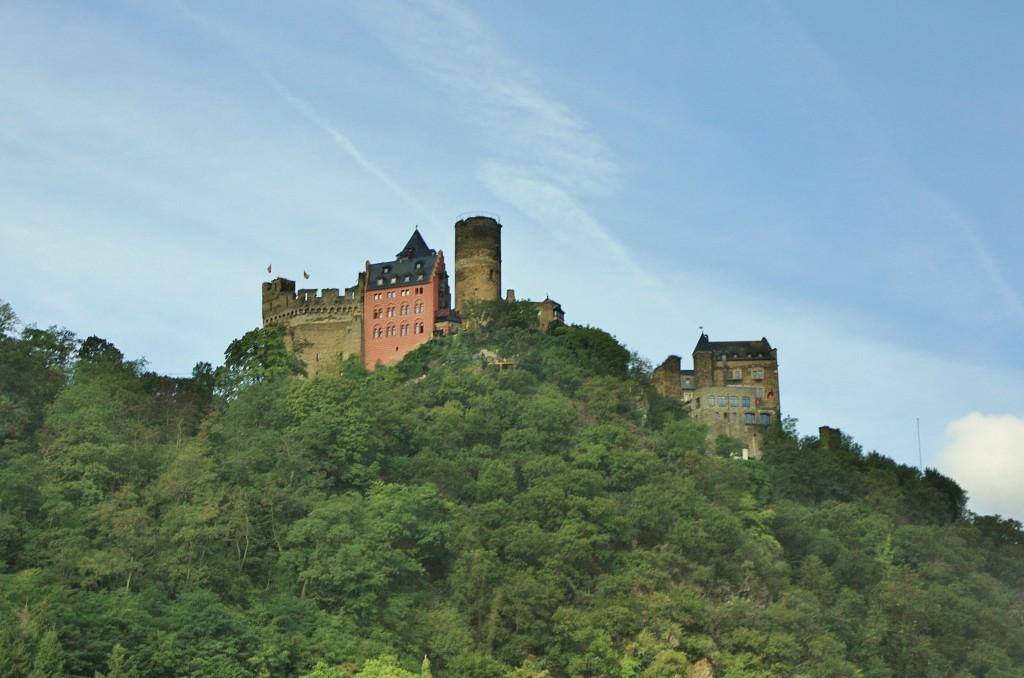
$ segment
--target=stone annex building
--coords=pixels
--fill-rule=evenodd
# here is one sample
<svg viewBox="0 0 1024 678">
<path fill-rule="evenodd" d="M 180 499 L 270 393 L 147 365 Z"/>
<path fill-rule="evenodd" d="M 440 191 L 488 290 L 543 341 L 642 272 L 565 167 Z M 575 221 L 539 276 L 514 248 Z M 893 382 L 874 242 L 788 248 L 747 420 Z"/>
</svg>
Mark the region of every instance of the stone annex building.
<svg viewBox="0 0 1024 678">
<path fill-rule="evenodd" d="M 712 434 L 724 433 L 744 442 L 743 457 L 760 458 L 764 427 L 779 420 L 780 414 L 777 351 L 765 338 L 753 341 L 730 341 L 712 342 L 706 333 L 702 333 L 693 353 L 693 370 L 682 369 L 680 356 L 670 355 L 652 374 L 658 392 L 689 404 L 693 418 L 708 424 Z"/>
<path fill-rule="evenodd" d="M 459 313 L 466 302 L 474 300 L 496 300 L 501 298 L 501 224 L 490 216 L 471 216 L 455 223 L 454 304 L 443 252 L 429 248 L 417 228 L 394 260 L 375 263 L 367 261 L 355 284 L 341 292 L 338 288 L 297 289 L 294 281 L 279 277 L 262 285 L 262 325 L 283 327 L 289 345 L 303 362 L 310 378 L 327 369 L 338 357 L 360 355 L 367 369 L 396 363 L 409 352 L 432 337 L 456 333 L 462 320 Z M 538 326 L 546 331 L 551 324 L 564 321 L 564 314 L 558 302 L 547 299 L 538 303 Z M 514 301 L 514 293 L 509 289 L 505 299 Z"/>
</svg>

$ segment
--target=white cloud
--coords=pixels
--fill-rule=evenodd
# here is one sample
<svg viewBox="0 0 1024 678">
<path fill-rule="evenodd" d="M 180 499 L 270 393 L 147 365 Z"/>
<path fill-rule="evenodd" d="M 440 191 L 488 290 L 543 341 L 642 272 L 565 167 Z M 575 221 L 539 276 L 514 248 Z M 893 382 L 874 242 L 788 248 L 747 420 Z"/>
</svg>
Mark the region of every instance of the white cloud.
<svg viewBox="0 0 1024 678">
<path fill-rule="evenodd" d="M 973 412 L 950 423 L 946 430 L 947 444 L 938 459 L 940 470 L 950 475 L 969 493 L 972 511 L 984 514 L 997 514 L 1024 520 L 1024 494 L 1020 485 L 1024 476 L 1024 419 L 1011 415 L 989 415 Z"/>
</svg>

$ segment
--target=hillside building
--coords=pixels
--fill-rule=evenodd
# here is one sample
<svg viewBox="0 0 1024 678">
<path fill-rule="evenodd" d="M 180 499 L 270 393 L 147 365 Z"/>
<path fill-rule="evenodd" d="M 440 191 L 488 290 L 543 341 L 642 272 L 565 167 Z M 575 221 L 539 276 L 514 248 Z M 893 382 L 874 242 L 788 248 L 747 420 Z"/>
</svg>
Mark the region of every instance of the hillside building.
<svg viewBox="0 0 1024 678">
<path fill-rule="evenodd" d="M 362 349 L 363 363 L 369 368 L 396 363 L 406 354 L 433 336 L 445 334 L 451 330 L 451 298 L 443 254 L 428 247 L 417 229 L 395 260 L 373 264 L 366 262 L 363 308 L 366 316 L 363 326 Z"/>
<path fill-rule="evenodd" d="M 297 289 L 294 281 L 280 277 L 262 284 L 262 317 L 264 326 L 277 326 L 284 329 L 286 343 L 306 366 L 307 374 L 311 377 L 326 369 L 340 356 L 361 355 L 363 324 L 364 283 L 365 275 L 360 273 L 356 285 L 341 292 L 336 288 L 314 289 Z"/>
<path fill-rule="evenodd" d="M 653 373 L 654 384 L 660 393 L 688 404 L 693 418 L 708 425 L 712 435 L 725 434 L 739 439 L 744 445 L 744 456 L 759 458 L 761 454 L 764 427 L 778 421 L 780 416 L 777 350 L 766 340 L 712 342 L 706 333 L 702 333 L 693 353 L 693 370 L 683 370 L 680 356 L 669 356 Z"/>
</svg>

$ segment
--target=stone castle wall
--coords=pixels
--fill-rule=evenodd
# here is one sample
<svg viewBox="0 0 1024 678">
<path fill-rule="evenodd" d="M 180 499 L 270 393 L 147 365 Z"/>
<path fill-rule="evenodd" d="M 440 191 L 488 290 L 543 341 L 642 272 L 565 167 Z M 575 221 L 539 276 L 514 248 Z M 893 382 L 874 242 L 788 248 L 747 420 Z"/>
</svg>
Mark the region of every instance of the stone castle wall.
<svg viewBox="0 0 1024 678">
<path fill-rule="evenodd" d="M 653 371 L 652 376 L 652 380 L 656 389 L 660 393 L 665 396 L 679 400 L 683 399 L 681 378 L 682 368 L 680 356 L 670 355 L 666 359 L 660 366 Z"/>
<path fill-rule="evenodd" d="M 764 431 L 768 425 L 778 423 L 780 415 L 777 350 L 770 348 L 764 338 L 759 342 L 711 342 L 704 335 L 693 355 L 693 373 L 681 370 L 681 357 L 670 355 L 653 373 L 652 378 L 656 389 L 664 395 L 689 403 L 693 419 L 708 424 L 711 435 L 725 434 L 743 441 L 748 456 L 758 458 L 761 454 Z"/>
<path fill-rule="evenodd" d="M 308 376 L 313 377 L 329 368 L 339 356 L 344 357 L 361 354 L 364 282 L 361 275 L 357 285 L 345 289 L 343 295 L 337 288 L 313 289 L 296 289 L 294 281 L 281 278 L 263 284 L 263 326 L 279 326 L 285 329 L 285 340 L 306 366 Z"/>
</svg>

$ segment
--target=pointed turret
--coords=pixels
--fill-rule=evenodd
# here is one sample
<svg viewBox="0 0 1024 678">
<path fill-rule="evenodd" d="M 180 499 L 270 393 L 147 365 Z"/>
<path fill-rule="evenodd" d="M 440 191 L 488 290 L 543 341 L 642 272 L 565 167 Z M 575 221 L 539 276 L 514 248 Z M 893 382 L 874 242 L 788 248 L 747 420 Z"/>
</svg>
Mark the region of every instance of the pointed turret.
<svg viewBox="0 0 1024 678">
<path fill-rule="evenodd" d="M 419 257 L 428 257 L 437 253 L 428 247 L 421 235 L 417 227 L 403 250 L 396 255 L 396 260 L 406 260 Z"/>
</svg>

